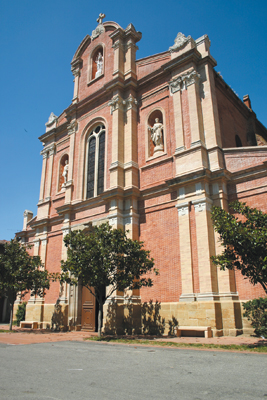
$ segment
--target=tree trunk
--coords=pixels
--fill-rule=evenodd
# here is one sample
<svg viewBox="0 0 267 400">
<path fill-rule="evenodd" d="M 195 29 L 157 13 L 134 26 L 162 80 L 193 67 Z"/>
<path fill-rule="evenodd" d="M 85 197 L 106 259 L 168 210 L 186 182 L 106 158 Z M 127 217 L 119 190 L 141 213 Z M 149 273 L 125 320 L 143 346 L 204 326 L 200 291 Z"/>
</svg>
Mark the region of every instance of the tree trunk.
<svg viewBox="0 0 267 400">
<path fill-rule="evenodd" d="M 10 309 L 11 307 L 10 314 L 10 319 L 9 328 L 10 332 L 12 330 L 13 318 L 13 311 L 14 303 L 10 303 Z"/>
<path fill-rule="evenodd" d="M 102 321 L 103 309 L 103 305 L 102 298 L 100 298 L 99 303 L 98 321 L 98 336 L 100 339 L 101 335 Z"/>
</svg>

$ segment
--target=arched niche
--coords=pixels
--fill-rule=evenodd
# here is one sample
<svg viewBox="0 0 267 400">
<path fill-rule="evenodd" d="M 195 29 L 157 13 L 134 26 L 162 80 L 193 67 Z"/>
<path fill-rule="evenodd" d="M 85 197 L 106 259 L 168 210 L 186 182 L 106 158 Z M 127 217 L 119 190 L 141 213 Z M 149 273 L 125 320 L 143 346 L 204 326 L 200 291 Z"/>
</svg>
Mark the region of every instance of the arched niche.
<svg viewBox="0 0 267 400">
<path fill-rule="evenodd" d="M 69 158 L 68 154 L 64 154 L 61 158 L 60 160 L 59 169 L 58 189 L 59 192 L 64 186 L 64 180 L 65 182 L 64 174 L 66 177 L 66 180 L 68 180 L 68 171 L 66 167 L 65 173 L 64 170 L 64 169 L 69 163 Z M 64 173 L 63 175 L 63 171 Z"/>
<path fill-rule="evenodd" d="M 160 109 L 156 109 L 150 113 L 147 123 L 148 123 L 148 157 L 151 157 L 163 154 L 165 150 L 165 142 L 164 123 L 163 114 L 161 110 Z"/>
<path fill-rule="evenodd" d="M 103 75 L 104 73 L 104 55 L 103 46 L 99 46 L 93 51 L 91 59 L 91 80 L 93 80 Z"/>
</svg>

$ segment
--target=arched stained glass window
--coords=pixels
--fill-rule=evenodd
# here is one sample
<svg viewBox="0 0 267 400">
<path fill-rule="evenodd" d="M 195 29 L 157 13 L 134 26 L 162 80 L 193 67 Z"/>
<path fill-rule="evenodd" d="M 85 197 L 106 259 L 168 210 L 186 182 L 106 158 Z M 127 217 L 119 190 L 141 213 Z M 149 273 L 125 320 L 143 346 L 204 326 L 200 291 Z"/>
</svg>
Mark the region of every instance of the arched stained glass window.
<svg viewBox="0 0 267 400">
<path fill-rule="evenodd" d="M 89 136 L 88 148 L 87 169 L 87 193 L 86 197 L 91 198 L 103 193 L 104 189 L 104 176 L 105 154 L 105 125 L 97 125 L 91 132 Z"/>
<path fill-rule="evenodd" d="M 104 167 L 105 147 L 105 132 L 106 131 L 102 132 L 99 138 L 99 148 L 98 167 L 98 177 L 97 194 L 99 194 L 103 193 L 104 189 Z"/>
</svg>

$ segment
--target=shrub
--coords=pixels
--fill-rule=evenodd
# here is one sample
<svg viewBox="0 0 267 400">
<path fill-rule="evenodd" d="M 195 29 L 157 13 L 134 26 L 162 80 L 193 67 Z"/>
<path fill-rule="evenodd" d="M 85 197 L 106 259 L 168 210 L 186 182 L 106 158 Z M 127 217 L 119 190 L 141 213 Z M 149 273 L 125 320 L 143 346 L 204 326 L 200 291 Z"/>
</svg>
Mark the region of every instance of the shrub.
<svg viewBox="0 0 267 400">
<path fill-rule="evenodd" d="M 25 320 L 26 307 L 27 303 L 28 302 L 23 302 L 23 303 L 18 305 L 18 308 L 16 314 L 16 318 L 15 322 L 17 326 L 20 326 L 20 322 Z"/>
<path fill-rule="evenodd" d="M 245 303 L 243 303 L 243 306 L 245 311 L 243 315 L 248 318 L 249 321 L 251 321 L 252 326 L 254 329 L 255 334 L 258 336 L 263 336 L 267 338 L 267 297 L 265 298 L 260 298 L 249 301 Z"/>
</svg>

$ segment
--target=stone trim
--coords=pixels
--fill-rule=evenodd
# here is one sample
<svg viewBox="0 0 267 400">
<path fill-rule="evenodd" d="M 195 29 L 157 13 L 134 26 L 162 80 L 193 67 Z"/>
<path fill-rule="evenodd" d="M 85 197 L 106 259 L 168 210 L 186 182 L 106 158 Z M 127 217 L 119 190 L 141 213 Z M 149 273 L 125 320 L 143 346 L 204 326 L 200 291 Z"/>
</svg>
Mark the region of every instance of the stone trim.
<svg viewBox="0 0 267 400">
<path fill-rule="evenodd" d="M 70 135 L 75 133 L 78 129 L 78 124 L 76 120 L 77 119 L 73 120 L 67 127 L 69 137 Z"/>
<path fill-rule="evenodd" d="M 113 97 L 112 100 L 109 101 L 108 104 L 111 108 L 112 109 L 110 111 L 112 116 L 113 112 L 119 109 L 122 109 L 123 111 L 123 99 L 118 95 L 117 95 Z"/>
<path fill-rule="evenodd" d="M 169 47 L 169 50 L 172 54 L 172 52 L 176 52 L 184 48 L 187 44 L 191 42 L 194 48 L 196 45 L 196 44 L 194 40 L 193 40 L 191 36 L 186 37 L 183 33 L 179 32 L 176 37 L 174 41 L 174 45 Z"/>
<path fill-rule="evenodd" d="M 112 116 L 113 112 L 119 109 L 124 110 L 122 111 L 127 111 L 131 109 L 137 110 L 136 109 L 137 104 L 138 106 L 138 102 L 136 98 L 135 98 L 130 94 L 128 98 L 124 100 L 118 95 L 114 96 L 108 103 L 108 104 L 111 108 L 111 114 Z"/>
<path fill-rule="evenodd" d="M 181 75 L 169 82 L 169 88 L 172 94 L 176 93 L 178 91 L 186 90 L 188 86 L 198 83 L 200 78 L 200 74 L 198 74 L 196 70 L 193 69 L 193 70 Z"/>
<path fill-rule="evenodd" d="M 189 213 L 189 202 L 185 202 L 175 205 L 176 209 L 177 207 L 178 212 L 178 216 L 181 217 L 185 215 L 188 215 Z"/>
<path fill-rule="evenodd" d="M 210 199 L 206 197 L 202 198 L 196 200 L 193 200 L 192 203 L 194 206 L 196 212 L 201 212 L 205 210 L 210 211 L 213 204 L 213 201 Z"/>
</svg>

